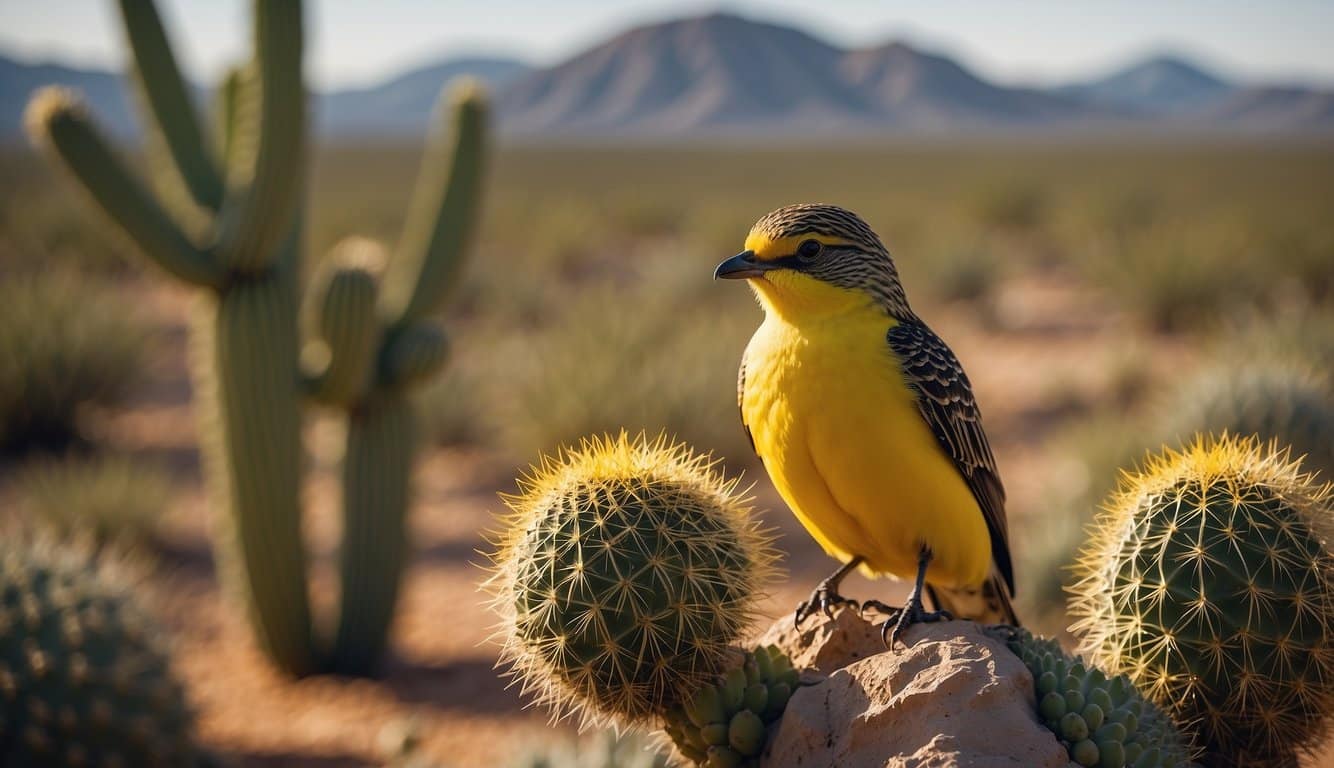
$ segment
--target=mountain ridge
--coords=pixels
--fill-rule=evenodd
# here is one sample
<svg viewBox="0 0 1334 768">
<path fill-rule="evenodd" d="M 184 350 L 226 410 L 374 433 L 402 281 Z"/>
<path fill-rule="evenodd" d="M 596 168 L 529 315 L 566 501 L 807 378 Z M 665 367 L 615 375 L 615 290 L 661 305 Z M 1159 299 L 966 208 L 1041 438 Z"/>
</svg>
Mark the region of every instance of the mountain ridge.
<svg viewBox="0 0 1334 768">
<path fill-rule="evenodd" d="M 311 103 L 317 134 L 336 138 L 421 136 L 443 85 L 461 74 L 479 78 L 492 89 L 501 133 L 511 137 L 689 139 L 714 136 L 817 137 L 1016 132 L 1217 132 L 1285 134 L 1334 131 L 1334 90 L 1281 84 L 1240 85 L 1176 53 L 1159 53 L 1091 79 L 1045 88 L 1000 84 L 977 74 L 947 54 L 924 50 L 900 40 L 857 49 L 844 49 L 796 27 L 724 12 L 635 26 L 547 67 L 532 67 L 515 58 L 499 56 L 450 57 L 403 72 L 371 86 L 317 93 Z M 111 133 L 123 138 L 136 135 L 136 123 L 124 77 L 115 73 L 46 64 L 26 65 L 0 54 L 0 139 L 17 137 L 27 95 L 38 85 L 52 82 L 83 90 L 94 112 Z"/>
</svg>

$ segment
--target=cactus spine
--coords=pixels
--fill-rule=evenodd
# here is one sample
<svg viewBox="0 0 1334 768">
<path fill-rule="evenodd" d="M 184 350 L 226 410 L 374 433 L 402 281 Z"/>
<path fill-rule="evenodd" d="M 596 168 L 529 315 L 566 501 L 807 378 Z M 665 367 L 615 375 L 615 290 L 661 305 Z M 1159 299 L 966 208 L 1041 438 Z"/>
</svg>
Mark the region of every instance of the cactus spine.
<svg viewBox="0 0 1334 768">
<path fill-rule="evenodd" d="M 108 568 L 69 551 L 9 544 L 0 547 L 0 764 L 34 766 L 113 765 L 183 768 L 196 764 L 192 717 L 179 683 L 171 674 L 167 656 L 159 645 L 161 633 L 138 608 Z"/>
<path fill-rule="evenodd" d="M 217 528 L 224 577 L 244 596 L 257 637 L 275 664 L 296 675 L 321 669 L 362 675 L 373 670 L 384 649 L 405 556 L 404 525 L 414 447 L 406 389 L 444 366 L 448 347 L 434 316 L 457 277 L 477 216 L 486 127 L 485 99 L 474 86 L 463 87 L 440 107 L 442 126 L 424 165 L 402 241 L 380 288 L 378 265 L 367 262 L 364 243 L 340 248 L 305 302 L 315 310 L 318 354 L 304 356 L 299 328 L 300 202 L 305 150 L 305 94 L 301 77 L 302 16 L 299 2 L 255 0 L 255 59 L 228 76 L 219 92 L 215 140 L 207 142 L 152 1 L 119 0 L 142 94 L 156 125 L 156 146 L 164 149 L 189 198 L 167 209 L 125 168 L 71 93 L 45 88 L 31 102 L 26 119 L 33 138 L 57 156 L 109 217 L 170 275 L 203 289 L 192 335 L 192 368 L 196 381 L 205 469 L 216 508 L 226 512 Z M 301 403 L 307 397 L 343 410 L 350 422 L 344 470 L 345 543 L 342 554 L 343 587 L 336 636 L 327 650 L 313 636 L 300 525 Z"/>
<path fill-rule="evenodd" d="M 1181 452 L 1169 451 L 1150 459 L 1144 471 L 1128 476 L 1097 522 L 1090 542 L 1081 553 L 1071 607 L 1078 620 L 1074 628 L 1083 633 L 1081 648 L 1095 663 L 1115 673 L 1124 673 L 1186 728 L 1194 730 L 1208 766 L 1294 766 L 1298 751 L 1316 746 L 1329 731 L 1334 707 L 1334 557 L 1327 548 L 1331 515 L 1329 486 L 1316 487 L 1284 451 L 1262 447 L 1257 440 L 1225 436 L 1199 439 Z"/>
<path fill-rule="evenodd" d="M 504 498 L 511 511 L 498 538 L 489 587 L 501 619 L 502 656 L 523 686 L 559 715 L 579 711 L 585 723 L 643 724 L 684 700 L 719 674 L 732 644 L 749 623 L 774 562 L 769 536 L 750 518 L 747 501 L 735 495 L 736 481 L 724 479 L 707 457 L 692 455 L 684 445 L 622 435 L 589 439 L 555 459 L 546 459 L 520 482 L 520 494 Z"/>
</svg>

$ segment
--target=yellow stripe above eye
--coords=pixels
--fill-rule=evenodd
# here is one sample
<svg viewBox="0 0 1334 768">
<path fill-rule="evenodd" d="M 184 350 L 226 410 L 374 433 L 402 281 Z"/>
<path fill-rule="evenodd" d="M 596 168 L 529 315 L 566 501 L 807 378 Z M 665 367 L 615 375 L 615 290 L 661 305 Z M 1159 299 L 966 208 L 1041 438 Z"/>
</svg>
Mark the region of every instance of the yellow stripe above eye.
<svg viewBox="0 0 1334 768">
<path fill-rule="evenodd" d="M 842 237 L 812 233 L 798 234 L 775 239 L 769 233 L 752 230 L 746 239 L 744 249 L 754 252 L 756 261 L 769 261 L 792 255 L 801 243 L 807 240 L 815 240 L 826 245 L 850 245 L 850 241 Z"/>
</svg>

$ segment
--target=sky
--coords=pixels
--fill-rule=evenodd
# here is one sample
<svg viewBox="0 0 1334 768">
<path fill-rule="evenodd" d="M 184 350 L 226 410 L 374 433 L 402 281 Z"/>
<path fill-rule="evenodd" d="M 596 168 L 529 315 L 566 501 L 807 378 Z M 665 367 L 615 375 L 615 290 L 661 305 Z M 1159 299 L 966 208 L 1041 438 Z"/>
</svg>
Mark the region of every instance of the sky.
<svg viewBox="0 0 1334 768">
<path fill-rule="evenodd" d="M 1005 0 L 735 0 L 484 0 L 311 0 L 309 7 L 308 68 L 316 88 L 364 86 L 411 67 L 457 54 L 500 52 L 536 64 L 552 64 L 635 24 L 723 9 L 750 17 L 792 24 L 844 47 L 878 44 L 894 37 L 955 56 L 985 76 L 1006 83 L 1049 84 L 1096 75 L 1143 55 L 1169 50 L 1182 52 L 1238 80 L 1334 84 L 1334 0 Z M 113 0 L 0 0 L 0 53 L 28 61 L 48 60 L 106 68 L 117 67 L 125 60 Z M 244 0 L 159 0 L 184 66 L 193 77 L 210 81 L 247 53 L 248 5 Z"/>
</svg>

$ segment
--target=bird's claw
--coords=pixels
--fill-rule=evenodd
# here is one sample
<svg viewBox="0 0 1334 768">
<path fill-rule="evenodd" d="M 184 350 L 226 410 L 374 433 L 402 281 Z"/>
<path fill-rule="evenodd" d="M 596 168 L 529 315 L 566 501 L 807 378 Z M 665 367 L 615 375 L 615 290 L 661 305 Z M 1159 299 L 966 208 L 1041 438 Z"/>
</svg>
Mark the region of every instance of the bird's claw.
<svg viewBox="0 0 1334 768">
<path fill-rule="evenodd" d="M 919 623 L 930 623 L 953 620 L 952 614 L 944 610 L 926 611 L 918 599 L 899 609 L 888 611 L 888 618 L 880 626 L 882 642 L 888 650 L 895 650 L 895 646 L 901 641 L 902 636 L 909 626 Z M 877 601 L 873 601 L 877 610 L 888 607 Z M 906 642 L 902 645 L 907 648 Z"/>
<path fill-rule="evenodd" d="M 855 610 L 861 611 L 861 605 L 855 600 L 843 597 L 837 592 L 835 587 L 826 581 L 817 586 L 808 599 L 800 603 L 797 607 L 794 616 L 795 626 L 798 630 L 806 619 L 812 616 L 818 611 L 823 613 L 828 618 L 832 618 L 834 609 L 840 607 L 847 606 Z"/>
</svg>

